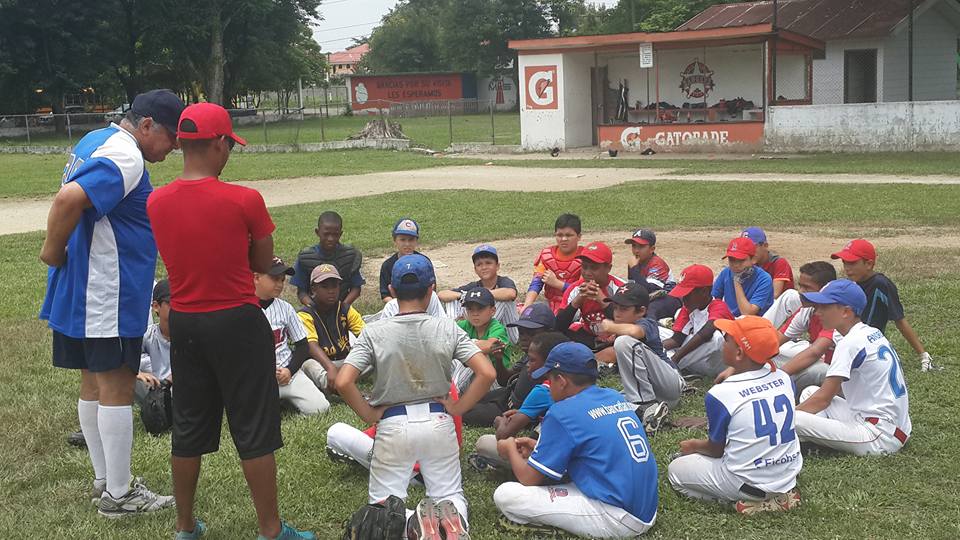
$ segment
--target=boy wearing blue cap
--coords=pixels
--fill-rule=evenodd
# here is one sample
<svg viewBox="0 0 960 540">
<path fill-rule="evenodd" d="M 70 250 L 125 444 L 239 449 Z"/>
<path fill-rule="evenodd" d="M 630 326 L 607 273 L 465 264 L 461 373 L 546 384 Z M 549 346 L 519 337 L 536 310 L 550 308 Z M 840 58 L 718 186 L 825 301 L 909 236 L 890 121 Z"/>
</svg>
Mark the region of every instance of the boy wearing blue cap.
<svg viewBox="0 0 960 540">
<path fill-rule="evenodd" d="M 394 495 L 406 500 L 413 465 L 419 462 L 427 497 L 421 501 L 408 524 L 414 533 L 422 536 L 422 531 L 444 529 L 448 536 L 466 533 L 467 505 L 462 486 L 458 445 L 453 418 L 472 408 L 489 388 L 495 377 L 495 371 L 487 358 L 461 328 L 452 319 L 433 317 L 425 313 L 435 285 L 433 266 L 424 255 L 413 254 L 399 258 L 393 268 L 389 288 L 399 307 L 398 315 L 368 324 L 349 353 L 334 383 L 343 400 L 368 424 L 378 423 L 370 467 L 368 502 L 375 503 Z M 473 381 L 457 402 L 448 396 L 454 362 L 466 365 L 474 372 Z M 375 367 L 375 378 L 369 401 L 363 397 L 356 384 L 359 375 L 369 367 Z"/>
<path fill-rule="evenodd" d="M 824 325 L 835 329 L 839 336 L 830 366 L 822 386 L 811 386 L 802 392 L 796 415 L 796 431 L 801 440 L 857 455 L 894 454 L 906 444 L 912 429 L 907 388 L 897 353 L 881 331 L 862 323 L 860 315 L 867 303 L 866 295 L 858 284 L 850 280 L 840 279 L 828 283 L 820 292 L 802 294 L 804 302 L 813 304 Z"/>
<path fill-rule="evenodd" d="M 774 299 L 779 298 L 784 291 L 795 289 L 793 270 L 788 261 L 782 257 L 770 251 L 767 236 L 762 228 L 754 226 L 746 228 L 741 233 L 742 237 L 748 238 L 753 241 L 756 247 L 756 253 L 754 257 L 754 263 L 768 273 L 773 281 L 773 289 Z"/>
<path fill-rule="evenodd" d="M 404 217 L 399 219 L 395 224 L 392 230 L 392 237 L 396 251 L 382 263 L 379 276 L 379 291 L 381 299 L 386 305 L 392 298 L 389 288 L 392 271 L 396 262 L 400 257 L 412 254 L 418 254 L 420 228 L 417 222 L 409 218 Z"/>
<path fill-rule="evenodd" d="M 518 295 L 516 285 L 511 278 L 499 275 L 500 265 L 498 253 L 495 247 L 489 244 L 482 244 L 474 249 L 472 257 L 475 272 L 480 279 L 449 290 L 440 291 L 437 293 L 439 300 L 447 304 L 448 312 L 455 318 L 462 316 L 461 306 L 465 293 L 471 289 L 482 287 L 490 290 L 495 301 L 495 311 L 494 318 L 505 326 L 518 320 L 518 316 L 515 304 Z M 511 343 L 516 343 L 519 336 L 515 329 L 508 328 L 507 332 Z"/>
<path fill-rule="evenodd" d="M 547 357 L 545 365 L 531 374 L 536 378 L 547 377 L 554 402 L 544 417 L 539 440 L 527 438 L 510 438 L 499 441 L 498 449 L 502 457 L 508 461 L 518 482 L 508 482 L 498 487 L 494 494 L 494 502 L 505 517 L 504 526 L 517 528 L 517 524 L 560 528 L 575 535 L 597 538 L 635 537 L 648 531 L 655 523 L 657 508 L 657 466 L 643 427 L 632 406 L 616 391 L 596 386 L 597 362 L 589 348 L 577 342 L 568 342 L 555 346 Z M 567 476 L 571 482 L 545 485 L 563 481 Z"/>
</svg>

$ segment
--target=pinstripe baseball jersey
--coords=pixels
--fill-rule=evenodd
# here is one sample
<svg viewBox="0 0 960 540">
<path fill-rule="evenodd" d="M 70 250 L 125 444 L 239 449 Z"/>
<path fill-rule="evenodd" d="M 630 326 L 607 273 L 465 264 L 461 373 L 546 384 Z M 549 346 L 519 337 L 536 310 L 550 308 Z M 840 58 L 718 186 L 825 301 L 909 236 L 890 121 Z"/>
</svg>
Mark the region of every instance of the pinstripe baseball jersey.
<svg viewBox="0 0 960 540">
<path fill-rule="evenodd" d="M 289 343 L 300 341 L 307 338 L 306 329 L 292 305 L 284 300 L 276 298 L 268 306 L 262 309 L 271 327 L 274 337 L 277 368 L 283 368 L 288 366 L 292 357 L 292 353 Z"/>
</svg>

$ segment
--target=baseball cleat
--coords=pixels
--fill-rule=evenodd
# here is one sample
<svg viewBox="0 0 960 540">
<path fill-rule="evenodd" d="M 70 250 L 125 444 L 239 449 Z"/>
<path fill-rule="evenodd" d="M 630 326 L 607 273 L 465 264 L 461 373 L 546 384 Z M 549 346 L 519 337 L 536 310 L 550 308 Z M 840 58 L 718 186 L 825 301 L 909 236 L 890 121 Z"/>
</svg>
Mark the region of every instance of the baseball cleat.
<svg viewBox="0 0 960 540">
<path fill-rule="evenodd" d="M 328 446 L 325 448 L 328 459 L 333 462 L 338 463 L 353 464 L 357 463 L 355 460 L 348 456 L 335 451 L 335 450 Z"/>
<path fill-rule="evenodd" d="M 528 524 L 522 524 L 511 521 L 505 516 L 501 515 L 498 521 L 498 525 L 505 531 L 519 535 L 524 538 L 535 538 L 539 539 L 548 538 L 561 538 L 563 532 L 558 529 L 548 526 Z"/>
<path fill-rule="evenodd" d="M 498 469 L 497 465 L 491 460 L 475 452 L 468 455 L 466 461 L 475 471 L 482 473 L 499 470 Z"/>
<path fill-rule="evenodd" d="M 455 505 L 450 500 L 442 500 L 436 506 L 436 511 L 438 519 L 446 540 L 469 540 L 470 536 L 463 516 L 459 514 Z"/>
<path fill-rule="evenodd" d="M 801 502 L 799 491 L 794 489 L 785 493 L 779 494 L 771 494 L 766 499 L 758 501 L 743 500 L 739 501 L 735 504 L 735 510 L 739 513 L 746 515 L 750 515 L 763 512 L 785 511 L 790 510 L 799 506 Z"/>
<path fill-rule="evenodd" d="M 85 438 L 82 431 L 75 431 L 68 435 L 66 439 L 68 445 L 80 448 L 86 448 L 86 443 Z"/>
<path fill-rule="evenodd" d="M 426 497 L 418 504 L 413 515 L 409 518 L 407 528 L 407 536 L 408 540 L 443 540 L 440 531 L 440 523 L 437 514 L 437 510 L 433 499 Z"/>
<path fill-rule="evenodd" d="M 123 497 L 115 498 L 106 490 L 99 500 L 98 514 L 111 518 L 118 518 L 136 514 L 154 512 L 175 506 L 175 500 L 173 496 L 161 496 L 152 492 L 141 481 L 133 483 L 131 488 Z"/>
<path fill-rule="evenodd" d="M 647 435 L 653 435 L 661 428 L 669 412 L 669 407 L 663 402 L 658 402 L 647 407 L 642 414 L 642 422 Z"/>
</svg>

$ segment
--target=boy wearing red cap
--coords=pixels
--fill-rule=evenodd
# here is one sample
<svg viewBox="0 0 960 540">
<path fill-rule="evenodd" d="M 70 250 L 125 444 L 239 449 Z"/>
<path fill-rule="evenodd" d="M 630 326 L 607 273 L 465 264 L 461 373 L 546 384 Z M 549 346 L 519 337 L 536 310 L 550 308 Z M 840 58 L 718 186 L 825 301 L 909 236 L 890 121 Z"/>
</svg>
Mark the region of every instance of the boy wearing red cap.
<svg viewBox="0 0 960 540">
<path fill-rule="evenodd" d="M 537 257 L 534 266 L 534 275 L 525 297 L 523 305 L 518 307 L 519 313 L 534 303 L 542 292 L 555 314 L 561 308 L 565 292 L 581 277 L 581 267 L 579 257 L 582 249 L 579 244 L 581 237 L 581 219 L 573 214 L 561 214 L 555 222 L 556 245 L 544 248 Z"/>
<path fill-rule="evenodd" d="M 843 249 L 831 255 L 831 259 L 842 259 L 844 272 L 849 279 L 856 282 L 863 289 L 868 302 L 860 315 L 864 323 L 885 333 L 887 324 L 891 319 L 904 338 L 921 358 L 921 371 L 927 371 L 934 368 L 931 357 L 924 347 L 916 333 L 905 317 L 903 308 L 896 285 L 884 274 L 874 271 L 877 255 L 874 246 L 866 239 L 856 239 L 847 243 Z"/>
<path fill-rule="evenodd" d="M 723 299 L 734 316 L 763 314 L 773 303 L 773 285 L 769 273 L 754 265 L 754 258 L 756 254 L 756 246 L 753 241 L 745 237 L 738 237 L 730 241 L 725 256 L 728 266 L 721 271 L 713 286 L 712 293 L 713 297 Z"/>
<path fill-rule="evenodd" d="M 748 514 L 764 511 L 788 510 L 799 505 L 800 497 L 795 488 L 803 460 L 794 426 L 794 391 L 789 375 L 776 369 L 773 358 L 779 351 L 777 332 L 768 320 L 754 315 L 735 320 L 719 320 L 714 324 L 724 335 L 723 360 L 735 372 L 722 383 L 714 386 L 706 393 L 705 404 L 708 421 L 708 438 L 685 440 L 680 443 L 681 456 L 671 462 L 668 468 L 668 478 L 674 489 L 689 497 L 735 504 L 736 512 Z"/>
<path fill-rule="evenodd" d="M 604 320 L 606 307 L 605 299 L 614 295 L 619 288 L 625 284 L 624 280 L 611 274 L 613 255 L 609 247 L 604 242 L 593 242 L 584 247 L 578 258 L 581 264 L 581 277 L 566 290 L 560 308 L 557 312 L 557 329 L 563 331 L 572 339 L 594 348 L 597 335 L 596 327 Z"/>
<path fill-rule="evenodd" d="M 663 348 L 672 354 L 671 359 L 681 370 L 713 378 L 724 369 L 722 354 L 723 336 L 716 330 L 715 321 L 734 318 L 726 304 L 721 300 L 712 298 L 713 272 L 705 265 L 693 265 L 684 269 L 680 276 L 680 282 L 669 292 L 670 296 L 681 299 L 683 304 L 675 320 L 672 335 L 663 341 Z"/>
<path fill-rule="evenodd" d="M 255 507 L 261 538 L 314 538 L 314 534 L 301 532 L 282 522 L 278 516 L 275 451 L 282 446 L 274 335 L 255 295 L 253 272 L 269 273 L 273 262 L 273 223 L 260 194 L 252 189 L 218 180 L 235 143 L 246 144 L 233 131 L 229 113 L 217 104 L 201 103 L 186 107 L 180 118 L 177 134 L 184 153 L 184 171 L 176 181 L 153 192 L 146 204 L 158 248 L 168 272 L 171 291 L 171 367 L 178 387 L 173 401 L 172 466 L 177 509 L 177 539 L 199 538 L 207 527 L 194 517 L 193 509 L 202 455 L 218 451 L 224 409 Z"/>
</svg>

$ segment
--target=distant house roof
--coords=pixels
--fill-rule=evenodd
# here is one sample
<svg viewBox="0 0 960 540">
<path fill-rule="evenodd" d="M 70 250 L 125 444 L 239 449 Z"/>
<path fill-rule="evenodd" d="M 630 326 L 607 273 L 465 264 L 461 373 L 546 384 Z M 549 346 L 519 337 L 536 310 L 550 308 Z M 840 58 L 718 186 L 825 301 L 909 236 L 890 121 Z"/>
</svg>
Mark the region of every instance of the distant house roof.
<svg viewBox="0 0 960 540">
<path fill-rule="evenodd" d="M 336 52 L 329 55 L 329 64 L 357 64 L 363 56 L 370 50 L 369 44 L 364 43 L 347 49 L 343 51 Z"/>
<path fill-rule="evenodd" d="M 777 27 L 825 41 L 829 40 L 888 36 L 901 21 L 905 20 L 909 12 L 910 0 L 779 0 Z M 695 30 L 740 27 L 772 22 L 772 1 L 720 4 L 709 7 L 676 29 L 678 30 Z M 926 2 L 916 0 L 914 5 L 918 8 Z M 927 0 L 932 4 L 937 0 Z"/>
</svg>

